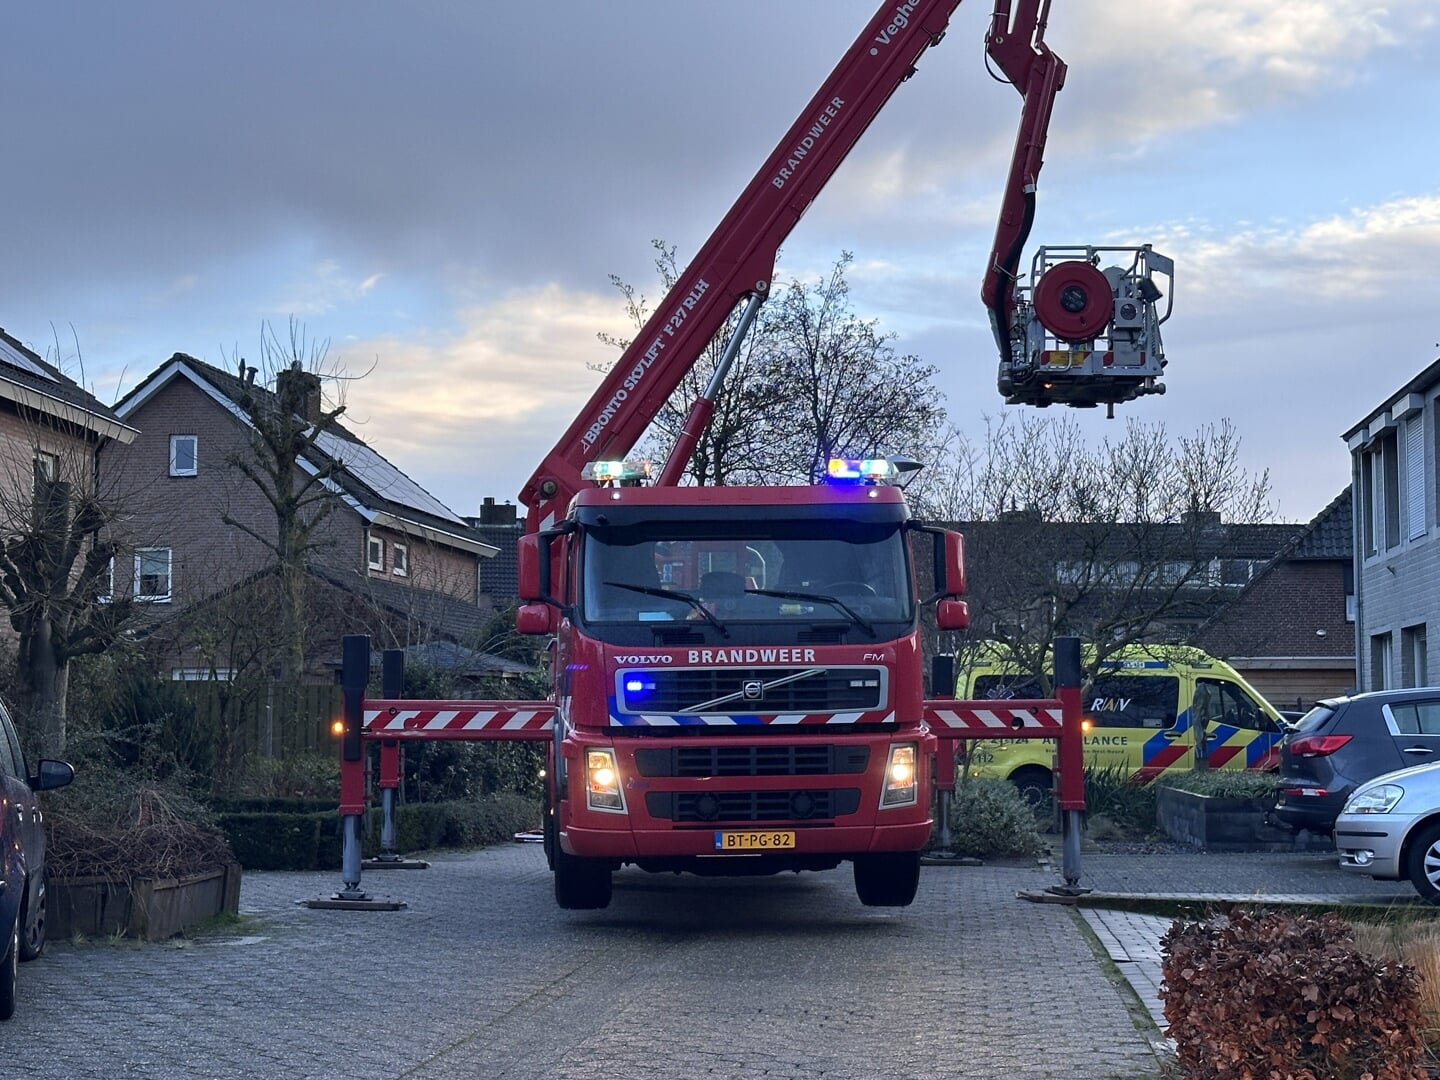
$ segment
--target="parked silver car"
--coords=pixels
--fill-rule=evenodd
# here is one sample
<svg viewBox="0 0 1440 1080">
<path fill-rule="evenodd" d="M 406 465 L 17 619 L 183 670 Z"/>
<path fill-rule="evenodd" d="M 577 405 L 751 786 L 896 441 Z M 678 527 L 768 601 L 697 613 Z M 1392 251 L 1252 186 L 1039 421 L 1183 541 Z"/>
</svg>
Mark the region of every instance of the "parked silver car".
<svg viewBox="0 0 1440 1080">
<path fill-rule="evenodd" d="M 1347 800 L 1334 825 L 1334 838 L 1341 868 L 1384 880 L 1409 879 L 1424 900 L 1440 906 L 1440 761 L 1387 773 L 1359 785 Z"/>
</svg>

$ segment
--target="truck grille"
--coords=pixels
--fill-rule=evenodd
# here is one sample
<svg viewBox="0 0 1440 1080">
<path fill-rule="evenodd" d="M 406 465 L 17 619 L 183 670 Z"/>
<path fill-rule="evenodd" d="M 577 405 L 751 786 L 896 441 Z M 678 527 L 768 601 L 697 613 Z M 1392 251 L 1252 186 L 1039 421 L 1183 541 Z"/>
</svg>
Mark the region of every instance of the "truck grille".
<svg viewBox="0 0 1440 1080">
<path fill-rule="evenodd" d="M 681 793 L 651 792 L 646 794 L 646 807 L 651 817 L 679 822 L 716 822 L 805 821 L 828 820 L 857 811 L 860 797 L 859 789 L 733 792 L 689 792 Z"/>
<path fill-rule="evenodd" d="M 700 778 L 711 777 L 861 774 L 866 770 L 869 758 L 869 748 L 865 746 L 805 745 L 761 745 L 711 746 L 675 746 L 636 749 L 635 756 L 637 769 L 642 776 Z"/>
<path fill-rule="evenodd" d="M 887 704 L 887 670 L 879 667 L 813 667 L 695 668 L 621 671 L 617 675 L 616 698 L 620 712 L 636 714 L 754 714 L 843 712 L 881 709 Z"/>
</svg>

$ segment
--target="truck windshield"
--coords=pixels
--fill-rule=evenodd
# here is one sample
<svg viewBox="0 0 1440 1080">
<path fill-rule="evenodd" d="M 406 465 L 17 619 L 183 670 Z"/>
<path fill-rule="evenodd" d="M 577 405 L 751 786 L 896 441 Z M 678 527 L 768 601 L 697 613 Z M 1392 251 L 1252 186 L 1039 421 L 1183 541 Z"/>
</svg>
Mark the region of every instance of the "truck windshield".
<svg viewBox="0 0 1440 1080">
<path fill-rule="evenodd" d="M 588 528 L 584 539 L 581 615 L 587 623 L 656 624 L 688 622 L 727 633 L 737 625 L 780 622 L 799 625 L 840 622 L 860 626 L 873 637 L 873 623 L 913 619 L 914 603 L 903 531 L 897 523 L 753 521 L 657 522 Z"/>
</svg>

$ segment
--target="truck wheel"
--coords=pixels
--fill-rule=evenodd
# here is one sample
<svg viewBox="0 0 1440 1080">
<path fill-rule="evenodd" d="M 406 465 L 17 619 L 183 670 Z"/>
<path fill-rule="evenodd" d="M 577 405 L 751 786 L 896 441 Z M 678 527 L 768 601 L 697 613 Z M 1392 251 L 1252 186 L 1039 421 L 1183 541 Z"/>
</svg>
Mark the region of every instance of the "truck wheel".
<svg viewBox="0 0 1440 1080">
<path fill-rule="evenodd" d="M 612 878 L 609 864 L 605 860 L 579 857 L 566 853 L 557 841 L 554 850 L 554 888 L 555 898 L 560 908 L 570 910 L 590 910 L 608 908 L 612 895 Z"/>
<path fill-rule="evenodd" d="M 1410 842 L 1406 856 L 1406 868 L 1408 876 L 1422 899 L 1432 904 L 1440 904 L 1440 822 L 1429 824 L 1422 828 Z"/>
<path fill-rule="evenodd" d="M 916 852 L 857 855 L 853 861 L 854 880 L 857 895 L 864 906 L 893 907 L 910 906 L 917 892 L 920 870 L 920 854 Z"/>
<path fill-rule="evenodd" d="M 19 925 L 18 920 L 11 933 L 8 949 L 4 957 L 0 962 L 0 1021 L 9 1020 L 15 1012 L 17 991 L 19 940 Z"/>
</svg>

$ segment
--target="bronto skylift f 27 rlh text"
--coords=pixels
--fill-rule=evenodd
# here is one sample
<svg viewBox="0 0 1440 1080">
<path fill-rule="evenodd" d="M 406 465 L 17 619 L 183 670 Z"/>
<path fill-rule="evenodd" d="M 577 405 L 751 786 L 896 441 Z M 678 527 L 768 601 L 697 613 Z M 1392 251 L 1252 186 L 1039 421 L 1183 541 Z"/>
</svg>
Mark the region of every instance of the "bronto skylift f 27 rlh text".
<svg viewBox="0 0 1440 1080">
<path fill-rule="evenodd" d="M 732 875 L 853 865 L 855 888 L 865 905 L 910 904 L 932 828 L 931 792 L 953 789 L 955 741 L 972 737 L 1059 738 L 1067 881 L 1078 879 L 1080 788 L 1079 654 L 1057 643 L 1057 699 L 998 703 L 924 699 L 919 608 L 933 602 L 940 630 L 966 626 L 962 537 L 912 520 L 899 485 L 906 467 L 890 460 L 832 461 L 827 482 L 813 486 L 699 487 L 679 483 L 729 364 L 769 292 L 778 247 L 921 55 L 940 41 L 959 0 L 889 1 L 872 18 L 522 491 L 529 531 L 519 542 L 520 630 L 555 636 L 553 697 L 544 702 L 363 701 L 363 674 L 347 690 L 348 736 L 342 758 L 342 813 L 346 813 L 345 886 L 359 888 L 358 817 L 364 806 L 362 738 L 381 741 L 379 787 L 389 809 L 398 777 L 394 747 L 408 738 L 547 739 L 549 747 L 544 838 L 558 903 L 567 908 L 606 907 L 616 867 Z M 1148 248 L 1041 250 L 1023 286 L 1017 270 L 1031 224 L 1046 132 L 1066 67 L 1043 42 L 1049 0 L 996 0 L 987 38 L 987 55 L 1024 97 L 1022 117 L 983 293 L 1000 351 L 1000 390 L 1010 402 L 1106 407 L 1163 390 L 1158 277 L 1169 278 L 1171 263 Z M 624 458 L 736 309 L 738 327 L 655 482 Z M 923 597 L 917 579 L 935 584 Z"/>
</svg>

